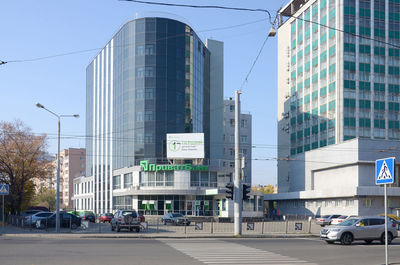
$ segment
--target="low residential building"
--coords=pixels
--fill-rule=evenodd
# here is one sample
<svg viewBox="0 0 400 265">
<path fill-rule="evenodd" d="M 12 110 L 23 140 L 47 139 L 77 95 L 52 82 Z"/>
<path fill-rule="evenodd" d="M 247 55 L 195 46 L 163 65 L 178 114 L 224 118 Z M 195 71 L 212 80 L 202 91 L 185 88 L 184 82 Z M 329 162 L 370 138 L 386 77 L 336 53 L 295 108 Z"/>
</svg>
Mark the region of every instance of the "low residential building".
<svg viewBox="0 0 400 265">
<path fill-rule="evenodd" d="M 89 177 L 82 176 L 75 178 L 73 180 L 73 197 L 71 198 L 73 201 L 73 206 L 74 210 L 88 210 L 93 211 L 93 177 Z"/>
<path fill-rule="evenodd" d="M 78 177 L 85 175 L 86 165 L 86 152 L 85 148 L 68 148 L 60 152 L 60 206 L 63 208 L 72 208 L 73 204 L 71 199 L 73 194 L 73 180 Z M 54 176 L 53 183 L 56 183 L 57 169 L 57 154 L 54 163 Z"/>
<path fill-rule="evenodd" d="M 234 170 L 235 158 L 235 101 L 231 98 L 224 100 L 223 125 L 224 134 L 223 137 L 224 142 L 223 149 L 224 158 L 222 166 L 227 166 Z M 239 139 L 240 143 L 240 153 L 245 159 L 245 167 L 243 170 L 243 181 L 248 184 L 251 184 L 252 160 L 252 118 L 251 114 L 242 112 L 240 116 L 240 127 L 239 131 L 240 137 Z"/>
</svg>

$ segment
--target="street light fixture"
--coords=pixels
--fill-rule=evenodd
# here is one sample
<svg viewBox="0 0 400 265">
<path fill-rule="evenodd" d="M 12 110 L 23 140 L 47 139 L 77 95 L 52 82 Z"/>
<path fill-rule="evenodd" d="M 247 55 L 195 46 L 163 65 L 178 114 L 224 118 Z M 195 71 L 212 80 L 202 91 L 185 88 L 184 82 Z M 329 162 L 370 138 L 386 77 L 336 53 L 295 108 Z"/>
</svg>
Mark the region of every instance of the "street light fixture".
<svg viewBox="0 0 400 265">
<path fill-rule="evenodd" d="M 61 115 L 57 114 L 50 110 L 46 108 L 42 105 L 42 104 L 38 103 L 36 105 L 37 107 L 45 110 L 52 114 L 58 118 L 58 135 L 57 140 L 58 138 L 57 147 L 57 169 L 56 190 L 56 232 L 59 233 L 60 231 L 60 211 L 59 207 L 60 199 L 59 191 L 60 187 L 60 121 L 61 117 L 70 117 L 79 118 L 79 114 L 67 115 Z"/>
</svg>

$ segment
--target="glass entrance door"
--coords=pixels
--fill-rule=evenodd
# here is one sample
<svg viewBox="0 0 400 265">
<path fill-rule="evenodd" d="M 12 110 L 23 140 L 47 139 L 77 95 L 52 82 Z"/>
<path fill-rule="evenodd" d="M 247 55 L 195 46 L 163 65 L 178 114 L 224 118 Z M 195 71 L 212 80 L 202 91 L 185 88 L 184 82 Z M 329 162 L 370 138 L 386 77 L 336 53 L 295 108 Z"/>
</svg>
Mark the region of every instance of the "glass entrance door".
<svg viewBox="0 0 400 265">
<path fill-rule="evenodd" d="M 188 216 L 192 216 L 193 214 L 193 210 L 194 202 L 192 201 L 186 201 L 186 215 Z"/>
</svg>

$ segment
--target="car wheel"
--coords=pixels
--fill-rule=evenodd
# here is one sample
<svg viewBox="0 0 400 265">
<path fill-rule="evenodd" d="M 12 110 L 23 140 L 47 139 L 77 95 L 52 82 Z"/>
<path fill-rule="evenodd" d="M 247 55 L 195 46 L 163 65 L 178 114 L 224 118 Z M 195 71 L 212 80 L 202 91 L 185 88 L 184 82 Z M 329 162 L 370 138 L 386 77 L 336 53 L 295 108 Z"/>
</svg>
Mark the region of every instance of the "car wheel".
<svg viewBox="0 0 400 265">
<path fill-rule="evenodd" d="M 140 232 L 140 228 L 138 227 L 134 229 L 136 230 L 135 231 L 138 233 Z"/>
<path fill-rule="evenodd" d="M 73 223 L 72 222 L 71 227 L 72 229 L 76 229 L 77 228 L 77 224 Z"/>
<path fill-rule="evenodd" d="M 166 220 L 163 221 L 164 225 L 168 225 L 167 224 Z"/>
<path fill-rule="evenodd" d="M 111 231 L 114 231 L 114 227 L 111 223 Z"/>
<path fill-rule="evenodd" d="M 352 243 L 353 239 L 353 235 L 350 233 L 344 233 L 341 237 L 340 241 L 342 245 L 350 245 Z"/>
<path fill-rule="evenodd" d="M 132 233 L 133 229 L 133 228 L 129 228 L 129 229 Z"/>
<path fill-rule="evenodd" d="M 326 241 L 327 244 L 333 244 L 335 242 L 333 241 Z"/>
<path fill-rule="evenodd" d="M 392 244 L 391 243 L 393 239 L 393 235 L 389 232 L 388 233 L 388 240 L 387 238 L 388 244 Z M 382 233 L 381 238 L 381 244 L 385 244 L 385 233 Z"/>
<path fill-rule="evenodd" d="M 121 232 L 119 231 L 121 230 L 119 225 L 117 223 L 117 227 L 116 228 L 117 232 Z"/>
<path fill-rule="evenodd" d="M 371 244 L 373 240 L 365 240 L 366 245 L 367 244 Z"/>
</svg>

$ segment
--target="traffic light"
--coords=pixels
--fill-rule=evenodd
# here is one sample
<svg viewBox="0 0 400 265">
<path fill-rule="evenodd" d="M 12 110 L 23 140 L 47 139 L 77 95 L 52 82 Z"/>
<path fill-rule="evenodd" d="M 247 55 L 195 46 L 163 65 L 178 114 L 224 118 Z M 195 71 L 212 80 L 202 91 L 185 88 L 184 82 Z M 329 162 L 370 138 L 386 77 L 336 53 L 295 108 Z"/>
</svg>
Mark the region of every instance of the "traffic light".
<svg viewBox="0 0 400 265">
<path fill-rule="evenodd" d="M 246 184 L 243 184 L 242 189 L 243 195 L 242 199 L 245 200 L 249 199 L 249 195 L 251 186 Z"/>
<path fill-rule="evenodd" d="M 234 191 L 234 185 L 231 183 L 227 183 L 225 187 L 227 188 L 227 192 L 226 190 L 227 195 L 226 198 L 228 199 L 232 199 L 233 201 Z"/>
</svg>

